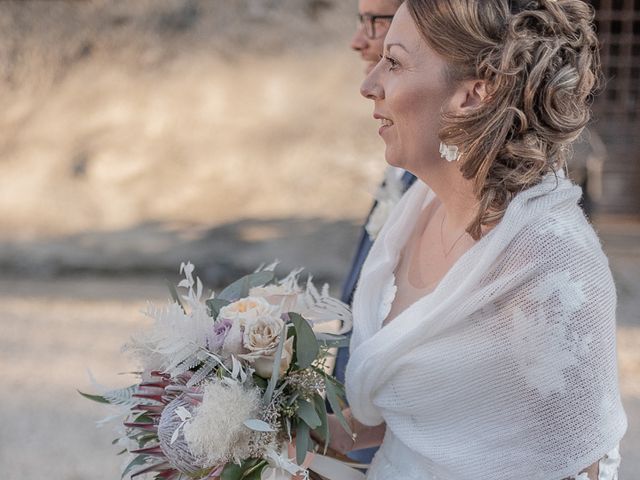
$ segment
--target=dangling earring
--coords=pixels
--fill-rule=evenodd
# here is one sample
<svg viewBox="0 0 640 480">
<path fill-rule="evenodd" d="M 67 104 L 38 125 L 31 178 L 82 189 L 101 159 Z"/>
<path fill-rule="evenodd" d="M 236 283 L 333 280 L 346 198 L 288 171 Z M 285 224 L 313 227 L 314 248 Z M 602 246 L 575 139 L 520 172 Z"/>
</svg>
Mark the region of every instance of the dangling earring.
<svg viewBox="0 0 640 480">
<path fill-rule="evenodd" d="M 454 145 L 453 146 L 447 145 L 442 142 L 440 144 L 440 156 L 450 162 L 458 160 L 459 156 L 458 151 L 458 147 Z"/>
</svg>

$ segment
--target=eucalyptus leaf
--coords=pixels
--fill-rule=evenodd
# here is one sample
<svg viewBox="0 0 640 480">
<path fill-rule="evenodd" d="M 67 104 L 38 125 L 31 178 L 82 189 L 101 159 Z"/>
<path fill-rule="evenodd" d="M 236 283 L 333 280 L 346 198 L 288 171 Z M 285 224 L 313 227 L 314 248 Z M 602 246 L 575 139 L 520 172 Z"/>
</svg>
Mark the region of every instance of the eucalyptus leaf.
<svg viewBox="0 0 640 480">
<path fill-rule="evenodd" d="M 296 427 L 296 461 L 298 465 L 302 465 L 306 457 L 307 451 L 310 451 L 311 442 L 309 434 L 310 432 L 308 425 L 306 423 L 299 421 Z"/>
<path fill-rule="evenodd" d="M 346 398 L 345 389 L 344 385 L 334 377 L 326 374 L 324 371 L 320 370 L 317 371 L 325 376 L 325 378 L 326 382 L 330 382 L 334 388 L 336 392 L 336 393 L 340 398 L 344 399 Z"/>
<path fill-rule="evenodd" d="M 268 283 L 274 279 L 274 273 L 269 271 L 261 271 L 244 276 L 231 284 L 218 294 L 217 298 L 227 300 L 231 302 L 245 297 L 249 295 L 249 290 L 254 287 L 262 286 Z"/>
<path fill-rule="evenodd" d="M 298 401 L 298 406 L 297 415 L 311 428 L 309 429 L 314 429 L 321 426 L 322 422 L 314 406 L 310 403 L 304 400 L 300 399 Z"/>
<path fill-rule="evenodd" d="M 94 395 L 85 393 L 79 390 L 77 390 L 79 394 L 93 401 L 100 403 L 110 404 L 110 402 L 102 396 L 100 395 Z"/>
<path fill-rule="evenodd" d="M 316 411 L 319 416 L 321 421 L 321 425 L 315 430 L 320 436 L 324 441 L 324 450 L 323 454 L 326 454 L 327 449 L 329 445 L 330 439 L 330 432 L 328 422 L 328 417 L 326 407 L 326 403 L 324 399 L 317 391 L 314 395 L 313 399 Z"/>
<path fill-rule="evenodd" d="M 286 337 L 287 329 L 287 325 L 285 324 L 280 332 L 280 336 L 278 345 L 275 356 L 276 361 L 273 362 L 273 366 L 271 378 L 269 380 L 263 399 L 265 404 L 268 405 L 271 401 L 279 376 L 280 364 L 281 363 L 279 359 L 281 359 Z"/>
<path fill-rule="evenodd" d="M 332 409 L 345 431 L 352 435 L 351 429 L 342 412 L 343 405 L 341 403 L 338 393 L 338 391 L 334 383 L 327 378 L 326 377 L 325 384 L 325 390 L 327 395 L 327 399 Z"/>
<path fill-rule="evenodd" d="M 293 323 L 296 331 L 296 362 L 299 368 L 302 369 L 308 368 L 317 359 L 319 352 L 319 345 L 315 335 L 309 323 L 300 315 L 296 313 L 290 312 L 289 317 Z"/>
<path fill-rule="evenodd" d="M 257 419 L 248 419 L 243 422 L 245 426 L 252 430 L 260 432 L 274 432 L 275 430 L 267 423 L 261 420 Z"/>
<path fill-rule="evenodd" d="M 221 309 L 231 303 L 230 301 L 220 298 L 215 298 L 204 301 L 209 309 L 209 315 L 215 320 L 218 316 Z"/>
</svg>

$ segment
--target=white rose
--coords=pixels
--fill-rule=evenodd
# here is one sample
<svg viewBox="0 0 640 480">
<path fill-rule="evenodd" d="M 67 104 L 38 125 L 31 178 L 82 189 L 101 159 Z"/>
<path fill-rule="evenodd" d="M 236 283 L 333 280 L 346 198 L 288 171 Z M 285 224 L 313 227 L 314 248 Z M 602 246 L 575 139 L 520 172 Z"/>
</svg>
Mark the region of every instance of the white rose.
<svg viewBox="0 0 640 480">
<path fill-rule="evenodd" d="M 219 314 L 218 318 L 229 320 L 235 323 L 236 321 L 243 326 L 261 317 L 271 316 L 275 309 L 265 298 L 249 296 L 229 304 L 221 308 Z"/>
</svg>

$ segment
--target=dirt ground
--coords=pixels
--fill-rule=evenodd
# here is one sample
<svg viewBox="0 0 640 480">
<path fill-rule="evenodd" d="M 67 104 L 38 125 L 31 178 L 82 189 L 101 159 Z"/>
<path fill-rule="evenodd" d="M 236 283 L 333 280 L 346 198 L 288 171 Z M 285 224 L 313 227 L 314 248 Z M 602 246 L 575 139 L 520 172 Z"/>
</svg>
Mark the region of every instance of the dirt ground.
<svg viewBox="0 0 640 480">
<path fill-rule="evenodd" d="M 110 443 L 114 435 L 109 427 L 97 429 L 94 422 L 107 414 L 102 407 L 80 397 L 75 389 L 91 390 L 86 369 L 90 369 L 101 383 L 115 386 L 127 384 L 128 379 L 115 373 L 129 371 L 133 365 L 120 351 L 120 347 L 132 332 L 144 326 L 146 319 L 139 313 L 147 300 L 163 301 L 167 296 L 164 280 L 161 276 L 130 277 L 95 276 L 56 277 L 46 280 L 25 280 L 18 276 L 0 279 L 0 363 L 3 375 L 0 415 L 0 462 L 3 480 L 35 480 L 43 477 L 67 480 L 118 478 L 119 464 L 115 448 Z M 619 295 L 619 320 L 618 341 L 621 391 L 629 420 L 629 429 L 621 447 L 623 460 L 620 479 L 633 479 L 640 466 L 640 313 L 640 223 L 602 221 L 599 228 L 615 274 Z M 333 233 L 344 238 L 323 254 L 327 263 L 334 266 L 333 274 L 326 276 L 336 284 L 344 272 L 350 249 L 343 246 L 355 243 L 356 227 L 335 227 Z M 318 236 L 296 241 L 298 250 L 318 244 Z M 293 249 L 294 245 L 285 241 L 285 246 Z"/>
</svg>

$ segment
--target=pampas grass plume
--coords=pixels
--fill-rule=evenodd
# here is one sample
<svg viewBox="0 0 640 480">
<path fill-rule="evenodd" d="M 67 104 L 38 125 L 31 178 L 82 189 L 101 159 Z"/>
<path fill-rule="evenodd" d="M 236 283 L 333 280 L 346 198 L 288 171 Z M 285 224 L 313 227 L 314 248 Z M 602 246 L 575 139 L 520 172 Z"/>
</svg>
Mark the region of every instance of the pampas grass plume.
<svg viewBox="0 0 640 480">
<path fill-rule="evenodd" d="M 239 383 L 227 384 L 217 381 L 205 385 L 203 401 L 195 410 L 192 420 L 184 426 L 184 436 L 193 454 L 200 459 L 207 465 L 213 466 L 231 461 L 238 463 L 250 456 L 250 443 L 253 433 L 243 422 L 256 417 L 260 407 L 260 394 L 257 388 L 247 388 Z"/>
</svg>

